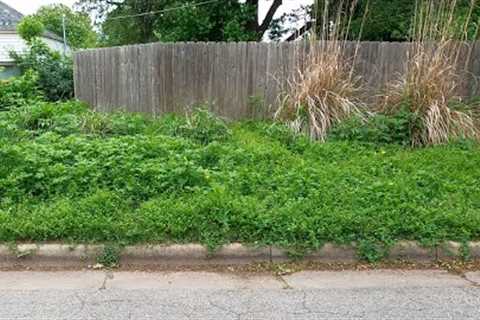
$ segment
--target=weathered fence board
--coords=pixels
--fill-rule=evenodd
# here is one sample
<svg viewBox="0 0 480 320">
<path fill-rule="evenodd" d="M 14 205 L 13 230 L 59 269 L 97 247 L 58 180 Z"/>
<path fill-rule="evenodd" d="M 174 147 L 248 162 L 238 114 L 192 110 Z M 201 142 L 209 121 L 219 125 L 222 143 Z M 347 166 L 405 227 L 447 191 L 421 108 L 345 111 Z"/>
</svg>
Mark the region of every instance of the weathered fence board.
<svg viewBox="0 0 480 320">
<path fill-rule="evenodd" d="M 113 111 L 121 109 L 136 112 L 143 112 L 157 115 L 169 112 L 178 112 L 182 113 L 195 104 L 208 103 L 210 108 L 220 115 L 234 119 L 266 116 L 273 111 L 269 107 L 277 105 L 279 94 L 288 90 L 288 83 L 305 64 L 304 58 L 309 46 L 305 43 L 266 43 L 241 42 L 237 43 L 159 43 L 79 51 L 74 55 L 75 93 L 77 98 L 87 102 L 99 111 Z M 356 73 L 360 76 L 370 96 L 374 96 L 384 89 L 386 84 L 398 78 L 402 71 L 410 45 L 406 43 L 361 42 L 359 46 L 355 64 Z M 464 61 L 468 66 L 468 76 L 459 89 L 459 95 L 470 96 L 479 94 L 477 79 L 480 74 L 480 45 L 476 43 L 471 53 L 471 60 L 467 63 L 467 53 L 463 54 Z M 347 45 L 347 52 L 353 57 L 357 44 L 352 42 Z"/>
</svg>

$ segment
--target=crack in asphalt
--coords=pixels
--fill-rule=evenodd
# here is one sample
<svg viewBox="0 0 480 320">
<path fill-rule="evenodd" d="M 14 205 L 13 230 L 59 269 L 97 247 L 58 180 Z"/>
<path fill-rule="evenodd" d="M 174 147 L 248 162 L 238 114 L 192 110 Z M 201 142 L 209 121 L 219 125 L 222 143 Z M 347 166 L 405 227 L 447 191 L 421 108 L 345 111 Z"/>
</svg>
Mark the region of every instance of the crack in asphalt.
<svg viewBox="0 0 480 320">
<path fill-rule="evenodd" d="M 99 290 L 104 290 L 106 289 L 107 281 L 113 279 L 114 277 L 114 275 L 112 271 L 108 270 L 109 271 L 105 271 L 105 276 L 103 280 L 103 282 Z"/>
<path fill-rule="evenodd" d="M 474 287 L 480 288 L 480 283 L 476 281 L 469 278 L 466 273 L 463 273 L 459 276 L 463 279 L 469 283 Z"/>
<path fill-rule="evenodd" d="M 81 297 L 79 293 L 74 293 L 74 297 L 80 302 L 80 306 L 78 312 L 77 312 L 79 315 L 86 312 L 87 314 L 89 313 L 87 309 L 86 311 L 86 301 Z"/>
<path fill-rule="evenodd" d="M 302 305 L 303 309 L 307 311 L 309 313 L 313 313 L 313 312 L 307 305 L 307 295 L 308 295 L 306 291 L 303 291 L 302 294 Z"/>
<path fill-rule="evenodd" d="M 209 294 L 208 293 L 207 298 L 208 304 L 212 306 L 213 307 L 225 312 L 233 315 L 237 317 L 238 318 L 240 318 L 241 314 L 233 310 L 232 310 L 227 306 L 225 307 L 218 304 L 214 302 L 216 294 L 217 296 L 219 292 L 213 292 Z M 223 292 L 223 295 L 230 295 L 235 294 L 235 290 L 228 290 Z"/>
<path fill-rule="evenodd" d="M 290 290 L 295 289 L 280 275 L 278 274 L 274 277 L 279 281 L 280 281 L 283 285 L 282 289 L 286 290 Z"/>
</svg>

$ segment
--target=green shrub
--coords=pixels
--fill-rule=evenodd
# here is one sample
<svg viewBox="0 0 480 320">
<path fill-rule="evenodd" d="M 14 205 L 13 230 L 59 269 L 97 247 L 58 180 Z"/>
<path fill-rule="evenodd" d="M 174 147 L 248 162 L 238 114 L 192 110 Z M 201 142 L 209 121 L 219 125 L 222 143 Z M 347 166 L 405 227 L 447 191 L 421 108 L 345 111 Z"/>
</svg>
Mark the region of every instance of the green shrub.
<svg viewBox="0 0 480 320">
<path fill-rule="evenodd" d="M 45 43 L 38 39 L 32 39 L 30 46 L 27 52 L 21 53 L 11 52 L 10 55 L 14 58 L 15 62 L 22 72 L 26 72 L 32 70 L 38 74 L 38 86 L 43 92 L 47 100 L 52 101 L 66 100 L 72 98 L 74 94 L 73 83 L 73 63 L 70 57 L 65 56 L 48 48 Z"/>
<path fill-rule="evenodd" d="M 17 30 L 20 36 L 28 42 L 32 41 L 36 38 L 41 36 L 45 29 L 44 25 L 39 20 L 32 16 L 25 16 L 17 26 Z"/>
<path fill-rule="evenodd" d="M 415 115 L 404 110 L 402 110 L 393 115 L 376 114 L 370 117 L 366 120 L 357 117 L 353 117 L 346 121 L 334 127 L 330 134 L 330 138 L 337 140 L 344 140 L 375 144 L 396 144 L 406 146 L 411 145 L 411 126 L 417 123 Z"/>
<path fill-rule="evenodd" d="M 0 111 L 7 110 L 35 102 L 41 100 L 43 96 L 41 91 L 38 88 L 37 83 L 38 77 L 34 72 L 28 71 L 22 76 L 6 80 L 0 80 Z"/>
<path fill-rule="evenodd" d="M 268 135 L 267 136 L 285 146 L 290 150 L 298 153 L 302 153 L 307 145 L 309 145 L 308 137 L 304 135 L 300 134 L 295 134 L 291 129 L 284 125 L 276 123 L 270 124 L 264 128 L 264 132 Z"/>
<path fill-rule="evenodd" d="M 186 122 L 178 128 L 177 133 L 181 136 L 194 140 L 202 144 L 208 144 L 213 141 L 222 141 L 228 138 L 230 134 L 230 131 L 225 122 L 208 111 L 203 109 L 197 109 L 189 116 L 187 116 Z"/>
</svg>

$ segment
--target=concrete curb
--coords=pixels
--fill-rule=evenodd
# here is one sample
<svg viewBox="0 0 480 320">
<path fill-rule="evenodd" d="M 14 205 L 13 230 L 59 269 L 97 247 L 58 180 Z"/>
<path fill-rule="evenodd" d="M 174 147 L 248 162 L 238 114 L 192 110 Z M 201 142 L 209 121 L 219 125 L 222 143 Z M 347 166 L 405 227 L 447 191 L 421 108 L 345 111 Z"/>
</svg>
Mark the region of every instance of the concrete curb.
<svg viewBox="0 0 480 320">
<path fill-rule="evenodd" d="M 235 265 L 263 262 L 283 262 L 292 260 L 288 251 L 270 246 L 258 248 L 250 247 L 235 243 L 222 247 L 214 252 L 210 252 L 203 246 L 198 244 L 152 245 L 127 246 L 120 251 L 118 258 L 122 266 L 144 267 L 167 266 Z M 0 245 L 0 268 L 30 267 L 59 268 L 75 267 L 82 268 L 96 264 L 97 258 L 104 254 L 105 245 L 78 245 L 56 244 L 34 244 Z M 414 241 L 400 241 L 390 249 L 386 261 L 432 262 L 443 260 L 460 259 L 464 250 L 461 243 L 454 242 L 446 242 L 438 246 L 427 248 Z M 323 263 L 352 263 L 359 262 L 355 245 L 343 246 L 327 243 L 320 249 L 302 258 L 302 260 Z M 471 260 L 480 260 L 480 242 L 469 242 L 467 251 Z"/>
</svg>

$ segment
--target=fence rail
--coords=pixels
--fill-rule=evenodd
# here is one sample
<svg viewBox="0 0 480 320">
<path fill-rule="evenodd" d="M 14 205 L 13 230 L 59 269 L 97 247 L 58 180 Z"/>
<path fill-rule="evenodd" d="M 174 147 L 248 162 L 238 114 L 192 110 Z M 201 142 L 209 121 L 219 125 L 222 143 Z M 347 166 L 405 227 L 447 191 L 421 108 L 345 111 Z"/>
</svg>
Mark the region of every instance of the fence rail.
<svg viewBox="0 0 480 320">
<path fill-rule="evenodd" d="M 114 111 L 121 108 L 128 111 L 158 114 L 169 112 L 184 112 L 186 106 L 202 103 L 209 103 L 212 110 L 218 114 L 232 119 L 247 118 L 267 115 L 269 106 L 274 106 L 280 94 L 288 90 L 288 82 L 303 66 L 305 54 L 308 50 L 308 45 L 299 43 L 269 43 L 240 42 L 236 43 L 161 43 L 79 51 L 74 56 L 74 65 L 75 93 L 77 98 L 87 102 L 99 111 Z M 355 70 L 362 80 L 370 96 L 374 96 L 384 89 L 387 83 L 397 78 L 402 72 L 410 44 L 404 43 L 362 42 L 359 46 L 358 55 L 355 61 Z M 473 96 L 478 94 L 479 89 L 475 80 L 480 74 L 480 47 L 477 42 L 473 48 L 471 60 L 468 64 L 468 78 L 458 90 L 461 96 Z M 349 43 L 347 48 L 352 54 L 355 49 L 355 43 Z"/>
</svg>

